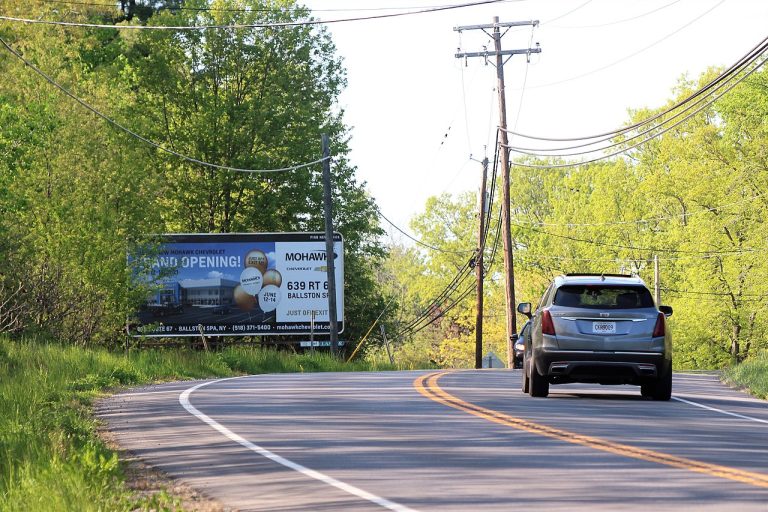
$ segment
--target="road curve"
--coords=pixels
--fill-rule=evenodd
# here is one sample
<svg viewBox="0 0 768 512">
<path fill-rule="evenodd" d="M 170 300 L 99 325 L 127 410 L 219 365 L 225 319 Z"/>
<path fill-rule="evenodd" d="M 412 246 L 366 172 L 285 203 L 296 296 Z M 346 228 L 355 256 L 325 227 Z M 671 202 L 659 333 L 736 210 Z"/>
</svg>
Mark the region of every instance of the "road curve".
<svg viewBox="0 0 768 512">
<path fill-rule="evenodd" d="M 158 385 L 119 394 L 102 403 L 98 412 L 124 448 L 226 505 L 239 510 L 319 511 L 536 510 L 678 510 L 686 506 L 696 510 L 768 511 L 768 408 L 765 403 L 723 386 L 714 376 L 675 374 L 672 402 L 654 402 L 640 398 L 638 388 L 575 384 L 552 387 L 549 399 L 533 399 L 519 392 L 520 372 L 503 370 L 472 371 L 293 374 L 253 376 L 212 381 Z"/>
</svg>

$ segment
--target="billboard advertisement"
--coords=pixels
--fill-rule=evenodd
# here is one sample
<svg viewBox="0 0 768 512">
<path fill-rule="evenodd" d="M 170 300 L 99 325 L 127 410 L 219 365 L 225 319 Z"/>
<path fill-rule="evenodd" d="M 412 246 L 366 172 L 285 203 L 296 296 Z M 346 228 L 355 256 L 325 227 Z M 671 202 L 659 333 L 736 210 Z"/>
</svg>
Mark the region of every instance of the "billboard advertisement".
<svg viewBox="0 0 768 512">
<path fill-rule="evenodd" d="M 151 294 L 136 316 L 138 321 L 130 328 L 133 336 L 192 336 L 200 334 L 200 325 L 207 336 L 319 334 L 330 333 L 325 233 L 261 233 L 257 234 L 164 234 L 157 255 L 145 260 L 143 266 L 149 270 Z M 334 257 L 338 330 L 343 331 L 344 260 L 342 236 L 334 233 Z"/>
</svg>

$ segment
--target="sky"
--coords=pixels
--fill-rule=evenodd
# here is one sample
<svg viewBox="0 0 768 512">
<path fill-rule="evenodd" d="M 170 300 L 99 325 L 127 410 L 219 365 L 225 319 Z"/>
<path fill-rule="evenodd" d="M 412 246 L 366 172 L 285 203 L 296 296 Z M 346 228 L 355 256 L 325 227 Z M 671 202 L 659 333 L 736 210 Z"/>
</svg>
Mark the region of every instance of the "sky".
<svg viewBox="0 0 768 512">
<path fill-rule="evenodd" d="M 541 54 L 514 56 L 504 65 L 508 126 L 524 134 L 551 137 L 583 136 L 613 130 L 627 121 L 630 109 L 659 107 L 673 96 L 673 89 L 684 75 L 693 80 L 709 67 L 731 65 L 768 35 L 768 0 L 509 0 L 487 5 L 387 19 L 327 24 L 347 71 L 348 85 L 338 102 L 352 131 L 350 161 L 387 219 L 410 233 L 409 221 L 423 210 L 429 196 L 478 191 L 482 167 L 479 161 L 487 154 L 492 160 L 498 116 L 495 68 L 480 58 L 456 59 L 457 48 L 470 52 L 494 47 L 489 36 L 478 30 L 456 32 L 453 27 L 491 23 L 495 15 L 501 22 L 539 20 L 539 26 L 512 28 L 502 39 L 502 49 L 523 49 L 540 44 Z M 320 20 L 373 15 L 461 3 L 429 0 L 303 0 Z M 408 241 L 382 220 L 393 241 Z"/>
</svg>

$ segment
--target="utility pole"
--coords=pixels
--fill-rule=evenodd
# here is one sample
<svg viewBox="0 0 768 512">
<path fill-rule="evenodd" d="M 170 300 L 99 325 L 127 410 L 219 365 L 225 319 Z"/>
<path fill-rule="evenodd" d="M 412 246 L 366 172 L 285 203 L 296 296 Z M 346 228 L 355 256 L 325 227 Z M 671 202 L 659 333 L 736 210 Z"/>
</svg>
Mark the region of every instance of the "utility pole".
<svg viewBox="0 0 768 512">
<path fill-rule="evenodd" d="M 476 286 L 476 333 L 475 356 L 475 369 L 482 369 L 483 306 L 484 266 L 483 260 L 485 241 L 485 219 L 487 211 L 486 200 L 486 191 L 487 173 L 489 161 L 486 155 L 482 162 L 482 178 L 479 195 L 479 216 L 478 245 L 477 254 L 475 260 Z"/>
<path fill-rule="evenodd" d="M 455 31 L 461 32 L 465 30 L 481 30 L 494 40 L 494 51 L 472 52 L 457 52 L 455 58 L 483 57 L 488 64 L 488 57 L 492 55 L 496 57 L 495 64 L 497 75 L 499 101 L 500 159 L 502 170 L 502 228 L 504 263 L 507 328 L 508 367 L 512 369 L 514 356 L 512 336 L 517 330 L 515 303 L 513 250 L 511 234 L 510 173 L 507 125 L 505 83 L 503 67 L 505 63 L 504 57 L 519 54 L 528 55 L 541 52 L 540 47 L 523 49 L 501 50 L 501 39 L 511 27 L 520 26 L 537 26 L 539 21 L 499 22 L 499 17 L 494 17 L 492 24 L 455 27 Z M 506 29 L 503 35 L 501 32 L 502 27 Z"/>
<path fill-rule="evenodd" d="M 328 306 L 330 337 L 330 354 L 335 354 L 338 347 L 338 331 L 335 276 L 334 239 L 332 217 L 332 201 L 331 186 L 330 163 L 330 152 L 329 139 L 327 134 L 322 134 L 321 138 L 323 159 L 322 172 L 324 191 L 325 242 L 326 244 L 326 262 L 328 289 Z"/>
</svg>

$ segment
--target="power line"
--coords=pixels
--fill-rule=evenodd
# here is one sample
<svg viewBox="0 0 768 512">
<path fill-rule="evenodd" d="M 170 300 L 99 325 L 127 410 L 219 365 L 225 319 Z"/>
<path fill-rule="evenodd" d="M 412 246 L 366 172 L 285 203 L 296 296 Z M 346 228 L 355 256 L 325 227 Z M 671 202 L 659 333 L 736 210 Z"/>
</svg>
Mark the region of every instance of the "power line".
<svg viewBox="0 0 768 512">
<path fill-rule="evenodd" d="M 603 71 L 632 58 L 646 51 L 675 35 L 699 20 L 724 3 L 727 0 L 720 0 L 718 3 L 690 21 L 670 33 L 648 45 L 632 53 L 606 65 L 581 74 L 577 75 L 561 80 L 553 82 L 531 86 L 531 88 L 538 89 L 558 85 L 583 78 L 590 75 Z"/>
<path fill-rule="evenodd" d="M 542 24 L 547 24 L 552 22 L 563 18 L 568 16 L 573 13 L 581 9 L 592 2 L 592 0 L 586 0 L 585 2 L 570 10 L 566 12 L 551 19 L 543 21 Z"/>
<path fill-rule="evenodd" d="M 411 333 L 420 324 L 437 310 L 448 298 L 466 279 L 471 273 L 471 266 L 467 264 L 462 267 L 454 278 L 435 299 L 432 300 L 427 308 L 422 311 L 417 317 L 409 322 L 403 327 L 398 330 L 395 336 L 401 336 Z M 425 325 L 433 323 L 438 318 L 434 318 Z"/>
<path fill-rule="evenodd" d="M 692 299 L 695 297 L 696 303 L 703 302 L 709 302 L 721 304 L 730 304 L 730 301 L 725 301 L 721 298 L 714 297 L 700 296 L 696 296 L 688 295 L 683 293 L 675 292 L 666 292 L 672 295 L 674 300 L 676 295 L 676 299 L 680 300 L 685 299 Z M 737 304 L 742 303 L 755 303 L 764 302 L 765 298 L 760 299 L 752 298 L 753 299 L 747 298 L 736 298 L 735 301 Z"/>
<path fill-rule="evenodd" d="M 472 284 L 452 303 L 442 310 L 431 320 L 427 323 L 412 330 L 408 334 L 412 335 L 416 334 L 438 320 L 442 318 L 456 306 L 464 299 L 471 294 L 474 290 L 474 284 Z"/>
<path fill-rule="evenodd" d="M 152 30 L 175 31 L 196 31 L 212 29 L 247 29 L 270 28 L 282 28 L 304 26 L 325 25 L 339 23 L 364 21 L 384 19 L 439 12 L 502 2 L 503 0 L 478 0 L 478 1 L 439 7 L 385 14 L 342 18 L 327 20 L 312 19 L 301 21 L 294 21 L 271 23 L 234 24 L 224 25 L 174 26 L 152 25 L 123 25 L 88 23 L 70 22 L 4 16 L 0 15 L 0 20 L 32 24 L 50 25 L 71 27 L 92 28 L 116 30 Z"/>
<path fill-rule="evenodd" d="M 157 10 L 187 11 L 204 12 L 242 12 L 246 13 L 251 12 L 299 12 L 311 10 L 305 7 L 298 7 L 292 8 L 288 7 L 276 8 L 225 8 L 203 7 L 169 6 L 158 6 Z M 377 11 L 405 10 L 444 7 L 450 6 L 452 4 L 440 4 L 429 6 L 398 6 L 376 7 L 334 8 L 319 8 L 311 9 L 312 12 L 354 12 Z M 42 0 L 46 3 L 53 4 L 76 5 L 117 8 L 116 3 L 106 3 L 88 2 L 68 0 Z M 525 0 L 499 0 L 499 3 L 520 2 Z"/>
<path fill-rule="evenodd" d="M 627 262 L 636 262 L 645 261 L 650 262 L 651 258 L 643 257 L 636 258 L 630 257 L 600 258 L 592 258 L 573 256 L 545 255 L 533 254 L 526 254 L 527 251 L 522 251 L 522 256 L 523 260 L 537 260 L 541 259 L 569 261 L 602 262 L 614 262 L 618 263 Z M 673 257 L 661 256 L 658 257 L 660 261 L 676 261 L 696 259 L 701 260 L 728 257 L 734 257 L 749 254 L 756 254 L 760 252 L 756 250 L 744 250 L 742 251 L 735 251 L 725 254 L 720 253 L 706 254 L 687 254 Z"/>
<path fill-rule="evenodd" d="M 587 136 L 555 138 L 526 134 L 510 130 L 505 130 L 511 134 L 528 139 L 552 142 L 561 142 L 584 141 L 601 138 L 608 138 L 634 130 L 644 125 L 649 124 L 685 104 L 695 99 L 699 96 L 707 92 L 718 83 L 739 70 L 743 69 L 745 65 L 755 61 L 765 50 L 766 43 L 768 42 L 768 37 L 766 37 L 739 59 L 720 75 L 686 98 L 649 118 L 627 126 L 605 132 Z M 564 149 L 572 149 L 579 146 L 565 147 Z"/>
<path fill-rule="evenodd" d="M 533 232 L 557 238 L 566 239 L 572 241 L 613 248 L 641 251 L 645 251 L 653 253 L 672 253 L 695 254 L 720 255 L 728 254 L 754 252 L 762 251 L 764 249 L 737 250 L 715 251 L 701 251 L 677 249 L 665 249 L 653 247 L 640 247 L 615 244 L 594 240 L 578 238 L 573 236 L 557 234 L 513 222 L 512 224 L 522 229 L 526 229 Z"/>
<path fill-rule="evenodd" d="M 444 253 L 464 254 L 469 253 L 473 253 L 475 250 L 457 250 L 459 251 L 442 249 L 428 244 L 412 236 L 402 229 L 395 224 L 390 220 L 379 210 L 378 215 L 389 224 L 394 228 L 405 236 L 419 245 L 434 251 Z"/>
<path fill-rule="evenodd" d="M 630 225 L 648 224 L 654 222 L 688 218 L 697 215 L 710 212 L 715 212 L 737 205 L 753 201 L 761 197 L 765 196 L 768 192 L 764 192 L 759 194 L 726 204 L 710 207 L 703 208 L 694 212 L 680 214 L 667 216 L 654 217 L 646 219 L 640 219 L 628 221 L 618 221 L 595 223 L 549 223 L 536 221 L 518 220 L 517 222 L 534 226 L 549 227 L 592 227 L 607 226 Z"/>
<path fill-rule="evenodd" d="M 91 112 L 127 134 L 157 149 L 192 163 L 219 170 L 247 173 L 271 173 L 292 171 L 316 165 L 327 159 L 321 158 L 310 162 L 287 167 L 271 169 L 250 169 L 233 167 L 206 162 L 183 154 L 163 146 L 131 130 L 100 111 L 75 95 L 25 58 L 11 47 L 1 36 L 0 43 L 7 50 L 50 84 Z"/>
<path fill-rule="evenodd" d="M 652 124 L 661 116 L 657 115 L 652 118 L 636 124 L 636 128 L 643 126 L 650 126 L 626 139 L 615 142 L 609 145 L 572 153 L 561 153 L 553 156 L 563 157 L 568 156 L 578 156 L 608 149 L 626 144 L 660 128 L 673 121 L 700 104 L 708 101 L 708 96 L 703 95 L 704 92 L 713 94 L 725 87 L 742 71 L 757 60 L 760 55 L 768 49 L 768 43 L 753 51 L 754 56 L 735 65 L 690 97 L 665 110 L 665 114 L 671 113 L 676 109 L 683 106 L 695 96 L 701 97 L 672 116 L 664 119 L 659 124 Z M 580 144 L 557 148 L 531 148 L 516 146 L 508 146 L 516 152 L 527 155 L 544 157 L 544 155 L 528 152 L 528 150 L 535 151 L 558 152 L 592 146 L 608 141 L 620 133 L 617 132 L 611 135 Z M 712 104 L 716 100 L 711 100 L 704 108 Z M 621 130 L 622 134 L 627 132 L 626 128 Z M 698 109 L 694 114 L 702 110 Z"/>
<path fill-rule="evenodd" d="M 440 314 L 434 315 L 435 311 L 439 309 L 470 275 L 476 258 L 471 258 L 465 265 L 460 268 L 452 280 L 429 304 L 419 315 L 397 331 L 394 336 L 399 337 L 416 334 L 442 317 L 473 291 L 474 285 L 469 287 L 450 305 L 440 310 Z M 492 184 L 490 196 L 488 213 L 486 217 L 486 228 L 478 254 L 485 251 L 492 213 L 492 205 L 495 192 L 496 178 L 498 170 L 500 147 L 498 143 L 498 132 L 495 146 L 494 163 L 492 174 Z M 488 265 L 488 269 L 493 265 L 500 237 L 501 219 L 499 218 L 497 225 L 497 231 L 493 249 Z"/>
<path fill-rule="evenodd" d="M 696 295 L 712 296 L 733 297 L 739 298 L 743 297 L 750 298 L 759 298 L 763 299 L 768 298 L 768 293 L 760 294 L 750 294 L 738 293 L 720 292 L 698 291 L 681 290 L 666 288 L 664 286 L 663 291 L 668 292 L 681 294 Z"/>
<path fill-rule="evenodd" d="M 750 71 L 746 73 L 723 91 L 721 94 L 717 95 L 710 101 L 701 106 L 679 121 L 667 127 L 659 132 L 623 149 L 595 158 L 577 162 L 558 164 L 539 165 L 527 164 L 520 162 L 510 162 L 513 166 L 536 169 L 559 169 L 576 167 L 587 164 L 609 159 L 610 158 L 625 153 L 659 137 L 687 121 L 714 103 L 757 70 L 764 65 L 768 58 L 766 58 Z M 542 155 L 541 158 L 547 158 Z"/>
<path fill-rule="evenodd" d="M 673 0 L 672 2 L 641 14 L 628 18 L 617 20 L 601 24 L 572 26 L 553 26 L 553 28 L 576 29 L 585 29 L 598 28 L 615 25 L 639 19 L 660 11 L 680 2 L 682 0 Z M 555 20 L 551 20 L 548 22 L 542 22 L 542 24 L 551 22 Z"/>
</svg>

